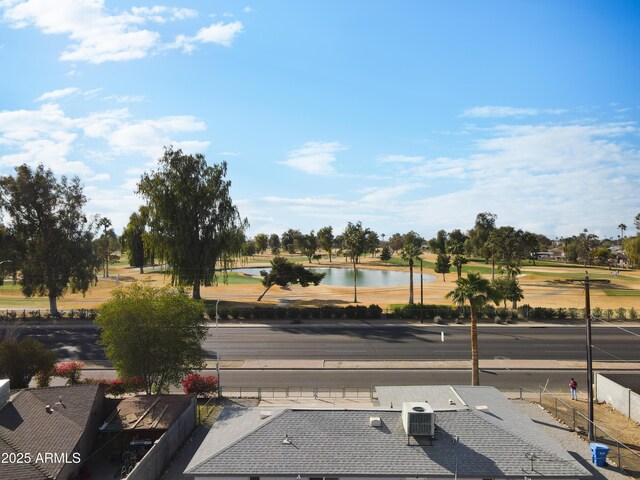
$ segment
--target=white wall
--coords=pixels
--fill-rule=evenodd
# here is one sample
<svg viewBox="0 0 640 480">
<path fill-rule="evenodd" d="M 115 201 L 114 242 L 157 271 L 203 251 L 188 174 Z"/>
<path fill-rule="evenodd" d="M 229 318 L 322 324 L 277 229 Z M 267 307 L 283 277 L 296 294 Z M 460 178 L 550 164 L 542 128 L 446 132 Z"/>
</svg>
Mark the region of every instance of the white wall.
<svg viewBox="0 0 640 480">
<path fill-rule="evenodd" d="M 611 405 L 619 412 L 637 422 L 640 422 L 640 396 L 629 389 L 620 385 L 601 374 L 596 374 L 596 399 L 600 402 L 605 402 Z"/>
</svg>

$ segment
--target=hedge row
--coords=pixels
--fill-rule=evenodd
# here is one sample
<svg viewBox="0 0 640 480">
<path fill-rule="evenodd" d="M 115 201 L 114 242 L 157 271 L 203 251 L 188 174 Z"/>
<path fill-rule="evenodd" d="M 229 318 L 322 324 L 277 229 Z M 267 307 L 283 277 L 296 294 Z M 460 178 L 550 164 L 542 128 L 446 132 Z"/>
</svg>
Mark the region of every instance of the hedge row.
<svg viewBox="0 0 640 480">
<path fill-rule="evenodd" d="M 53 315 L 47 310 L 43 310 L 39 309 L 35 310 L 11 310 L 7 309 L 5 310 L 0 310 L 0 320 L 58 320 L 62 319 L 83 320 L 89 320 L 93 321 L 96 317 L 96 311 L 92 309 L 76 309 L 64 311 L 59 311 L 57 315 Z"/>
<path fill-rule="evenodd" d="M 334 306 L 312 307 L 263 307 L 228 309 L 219 309 L 220 319 L 289 319 L 293 320 L 308 319 L 378 319 L 382 317 L 393 319 L 418 319 L 433 320 L 437 317 L 448 319 L 468 318 L 470 314 L 469 306 L 461 307 L 442 305 L 423 305 L 415 304 L 384 310 L 376 304 L 368 306 L 355 306 L 351 305 L 344 307 Z M 537 320 L 566 319 L 576 319 L 584 317 L 584 309 L 572 308 L 560 308 L 532 307 L 526 304 L 514 309 L 487 306 L 479 311 L 480 319 L 496 320 L 496 316 L 503 320 L 519 318 Z M 629 319 L 634 320 L 638 318 L 638 312 L 633 308 L 629 309 L 621 308 L 614 310 L 610 309 L 604 310 L 596 307 L 592 309 L 592 317 L 606 319 Z M 211 308 L 208 313 L 211 318 L 215 318 L 215 309 Z"/>
</svg>

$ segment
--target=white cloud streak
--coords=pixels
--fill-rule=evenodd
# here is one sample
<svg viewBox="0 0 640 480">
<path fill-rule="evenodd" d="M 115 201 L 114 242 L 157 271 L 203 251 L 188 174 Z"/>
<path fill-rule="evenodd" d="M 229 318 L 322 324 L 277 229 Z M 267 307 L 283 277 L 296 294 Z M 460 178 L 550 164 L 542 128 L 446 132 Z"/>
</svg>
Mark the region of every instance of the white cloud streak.
<svg viewBox="0 0 640 480">
<path fill-rule="evenodd" d="M 336 159 L 336 153 L 348 149 L 338 142 L 307 142 L 300 148 L 293 151 L 289 154 L 287 159 L 279 163 L 310 174 L 319 175 L 327 175 L 335 173 L 335 169 L 333 165 Z"/>
<path fill-rule="evenodd" d="M 516 117 L 542 115 L 544 114 L 551 115 L 557 115 L 565 112 L 567 110 L 559 109 L 520 108 L 516 107 L 504 106 L 476 106 L 463 111 L 460 117 L 481 118 L 495 118 Z"/>
<path fill-rule="evenodd" d="M 75 87 L 67 87 L 69 88 L 59 89 L 43 93 L 43 94 L 34 101 L 38 102 L 53 100 L 58 100 L 73 94 L 80 91 Z"/>
<path fill-rule="evenodd" d="M 191 53 L 195 48 L 197 44 L 202 44 L 213 43 L 226 47 L 230 47 L 235 38 L 245 29 L 243 25 L 240 21 L 228 22 L 230 23 L 218 22 L 199 30 L 196 35 L 191 37 L 183 35 L 178 35 L 172 47 L 181 49 L 184 53 Z"/>
</svg>

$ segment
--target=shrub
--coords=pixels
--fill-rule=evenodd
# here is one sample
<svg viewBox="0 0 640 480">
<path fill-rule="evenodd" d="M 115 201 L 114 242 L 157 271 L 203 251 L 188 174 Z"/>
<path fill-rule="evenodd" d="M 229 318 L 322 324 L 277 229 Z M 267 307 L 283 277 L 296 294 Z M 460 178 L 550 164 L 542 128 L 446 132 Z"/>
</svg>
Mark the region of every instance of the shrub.
<svg viewBox="0 0 640 480">
<path fill-rule="evenodd" d="M 51 372 L 55 364 L 55 355 L 40 342 L 28 337 L 26 337 L 19 341 L 12 339 L 0 342 L 0 378 L 9 378 L 11 388 L 27 388 L 32 377 L 41 372 Z"/>
<path fill-rule="evenodd" d="M 618 308 L 616 318 L 622 320 L 626 319 L 626 309 L 624 308 Z"/>
<path fill-rule="evenodd" d="M 210 397 L 217 392 L 218 380 L 216 376 L 204 376 L 197 373 L 192 373 L 180 382 L 183 388 L 183 391 L 187 394 L 193 394 L 200 397 Z"/>
<path fill-rule="evenodd" d="M 631 307 L 629 311 L 629 319 L 635 320 L 638 317 L 637 312 L 635 309 L 636 308 Z"/>
<path fill-rule="evenodd" d="M 368 307 L 368 318 L 374 319 L 378 319 L 381 318 L 382 314 L 382 308 L 377 305 L 373 304 Z"/>
<path fill-rule="evenodd" d="M 601 318 L 603 313 L 602 309 L 600 307 L 596 307 L 592 309 L 591 312 L 592 317 L 597 318 Z"/>
<path fill-rule="evenodd" d="M 43 370 L 35 374 L 35 383 L 37 388 L 42 388 L 49 387 L 51 379 L 54 370 Z"/>
<path fill-rule="evenodd" d="M 559 319 L 564 319 L 567 317 L 567 313 L 566 309 L 562 308 L 557 308 L 556 311 L 556 317 Z"/>
<path fill-rule="evenodd" d="M 494 318 L 494 323 L 497 324 L 503 324 L 504 322 L 502 318 L 498 315 L 497 314 Z"/>
<path fill-rule="evenodd" d="M 446 323 L 445 322 L 440 316 L 435 316 L 433 320 L 435 324 L 441 325 Z"/>
<path fill-rule="evenodd" d="M 80 383 L 81 372 L 84 365 L 82 362 L 70 361 L 72 362 L 63 362 L 56 365 L 54 369 L 53 376 L 61 377 L 67 379 L 67 384 L 72 385 L 76 385 Z"/>
<path fill-rule="evenodd" d="M 132 378 L 102 379 L 92 378 L 84 378 L 81 383 L 85 384 L 100 385 L 105 386 L 105 394 L 116 396 L 121 396 L 128 393 L 136 393 L 145 391 L 144 381 L 142 378 L 134 377 Z"/>
<path fill-rule="evenodd" d="M 568 311 L 568 317 L 572 319 L 576 319 L 578 316 L 578 309 L 576 308 L 569 308 Z"/>
</svg>

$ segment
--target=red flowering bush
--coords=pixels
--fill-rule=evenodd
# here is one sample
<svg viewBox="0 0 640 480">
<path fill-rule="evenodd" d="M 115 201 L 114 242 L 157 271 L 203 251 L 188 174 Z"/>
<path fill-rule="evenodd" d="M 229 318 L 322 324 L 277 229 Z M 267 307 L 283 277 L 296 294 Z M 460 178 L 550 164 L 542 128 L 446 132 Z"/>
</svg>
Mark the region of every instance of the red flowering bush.
<svg viewBox="0 0 640 480">
<path fill-rule="evenodd" d="M 208 397 L 213 396 L 217 391 L 218 383 L 218 379 L 215 375 L 208 376 L 204 376 L 197 373 L 192 373 L 180 382 L 183 388 L 183 391 L 187 394 L 194 394 L 199 397 Z"/>
<path fill-rule="evenodd" d="M 69 362 L 63 362 L 58 364 L 54 367 L 54 371 L 53 376 L 61 377 L 67 379 L 67 384 L 76 385 L 80 383 L 81 372 L 84 365 L 82 362 L 71 361 Z"/>
<path fill-rule="evenodd" d="M 144 381 L 140 378 L 135 377 L 131 378 L 125 378 L 109 379 L 99 378 L 101 379 L 93 378 L 87 378 L 82 380 L 82 383 L 89 384 L 101 385 L 105 387 L 105 394 L 116 396 L 121 396 L 128 393 L 137 393 L 145 390 Z"/>
</svg>

